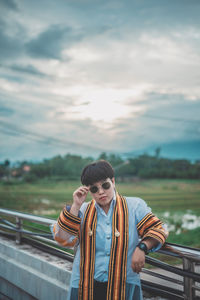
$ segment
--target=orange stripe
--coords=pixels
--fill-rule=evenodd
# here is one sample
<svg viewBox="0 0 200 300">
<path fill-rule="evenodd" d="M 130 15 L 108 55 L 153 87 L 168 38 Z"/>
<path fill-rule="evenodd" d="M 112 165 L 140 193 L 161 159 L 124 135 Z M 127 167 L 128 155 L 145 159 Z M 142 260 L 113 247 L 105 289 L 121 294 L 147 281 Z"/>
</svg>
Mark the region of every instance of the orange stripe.
<svg viewBox="0 0 200 300">
<path fill-rule="evenodd" d="M 145 216 L 137 225 L 137 229 L 141 229 L 139 227 L 143 226 L 143 225 L 148 219 L 149 218 L 154 215 L 151 213 L 149 213 L 146 215 Z"/>
<path fill-rule="evenodd" d="M 128 245 L 128 217 L 128 210 L 127 205 L 125 199 L 117 194 L 116 204 L 114 208 L 112 222 L 112 243 L 110 257 L 109 268 L 108 283 L 107 296 L 107 300 L 114 300 L 125 299 L 126 268 L 127 255 Z M 91 203 L 86 210 L 83 226 L 81 248 L 80 276 L 79 289 L 79 300 L 93 300 L 93 282 L 94 274 L 95 252 L 95 239 L 97 219 L 97 215 L 95 207 L 95 202 L 93 199 Z M 118 229 L 120 233 L 119 237 L 115 237 L 115 230 Z M 88 236 L 89 230 L 92 230 L 92 236 Z M 85 257 L 83 257 L 84 249 L 85 251 Z M 115 227 L 118 221 L 118 228 Z"/>
<path fill-rule="evenodd" d="M 83 299 L 82 295 L 83 297 L 83 277 L 84 273 L 83 275 L 84 267 L 84 258 L 83 254 L 84 250 L 84 243 L 85 245 L 84 241 L 85 237 L 83 232 L 82 230 L 81 242 L 80 247 L 81 245 L 80 258 L 80 273 L 79 290 L 79 300 L 82 300 Z M 91 203 L 90 203 L 87 208 L 86 210 L 84 219 L 83 224 L 83 231 L 85 226 L 86 221 L 86 217 L 91 206 Z"/>
<path fill-rule="evenodd" d="M 120 236 L 116 239 L 118 239 L 118 243 L 116 255 L 116 262 L 115 271 L 116 269 L 114 284 L 114 299 L 119 299 L 119 286 L 120 274 L 119 274 L 121 270 L 120 271 L 121 262 L 122 256 L 121 258 L 123 242 L 123 237 L 122 233 L 123 231 L 122 224 L 121 220 L 123 216 L 122 217 L 122 212 L 121 201 L 118 201 L 117 206 L 118 204 L 118 227 L 119 227 L 118 231 L 120 232 Z"/>
<path fill-rule="evenodd" d="M 96 210 L 94 204 L 95 206 L 94 200 L 91 205 L 90 209 L 88 213 L 88 217 L 85 223 L 85 235 L 84 239 L 85 239 L 85 253 L 84 271 L 83 269 L 84 275 L 83 292 L 83 300 L 88 300 L 90 287 L 91 285 L 91 273 L 89 268 L 90 262 L 90 258 L 91 260 L 95 259 L 95 252 L 93 248 L 91 249 L 92 251 L 90 252 L 90 244 L 94 244 L 93 243 L 94 236 L 89 237 L 88 232 L 89 234 L 89 230 L 92 230 L 92 220 L 94 216 L 95 213 L 96 215 Z M 90 290 L 90 297 L 92 296 L 93 298 L 93 292 L 92 295 Z M 92 270 L 92 266 L 91 264 L 91 268 Z M 96 220 L 95 218 L 94 221 Z"/>
<path fill-rule="evenodd" d="M 126 226 L 128 227 L 124 228 L 125 233 L 124 234 L 124 245 L 127 245 L 127 246 L 123 251 L 122 273 L 123 278 L 122 283 L 121 295 L 121 299 L 125 299 L 126 277 L 127 274 L 126 273 L 127 255 L 128 250 L 128 241 L 127 237 L 128 235 L 127 231 L 129 227 L 128 224 L 129 224 L 128 219 L 128 214 L 127 216 L 128 211 L 127 211 L 128 209 L 126 205 L 125 199 L 122 196 L 122 202 L 124 210 L 124 226 Z"/>
<path fill-rule="evenodd" d="M 145 224 L 142 229 L 143 232 L 149 227 L 153 225 L 156 221 L 160 221 L 159 220 L 158 218 L 153 218 L 155 219 L 151 219 L 149 222 L 145 223 Z M 157 226 L 162 223 L 160 222 L 154 225 Z"/>
<path fill-rule="evenodd" d="M 156 225 L 155 223 L 155 228 L 163 223 L 156 217 L 154 217 L 152 218 L 144 224 L 142 228 L 139 230 L 139 234 L 142 235 L 143 235 L 144 231 L 149 227 L 152 226 L 152 228 L 154 227 L 153 224 L 158 221 L 159 221 Z"/>
<path fill-rule="evenodd" d="M 60 220 L 58 218 L 57 224 L 58 222 L 59 227 L 63 229 L 65 231 L 73 235 L 78 235 L 78 231 L 71 228 L 67 228 L 67 226 L 62 224 Z"/>
<path fill-rule="evenodd" d="M 60 218 L 63 223 L 69 226 L 70 226 L 75 229 L 78 230 L 80 226 L 80 224 L 72 223 L 74 222 L 69 219 L 65 219 L 67 218 L 63 215 L 63 211 L 60 215 Z"/>
<path fill-rule="evenodd" d="M 113 233 L 113 241 L 111 249 L 111 254 L 109 268 L 108 290 L 107 293 L 107 300 L 111 300 L 111 296 L 113 292 L 112 300 L 125 299 L 125 293 L 126 273 L 126 269 L 127 255 L 128 245 L 127 241 L 128 231 L 128 221 L 127 217 L 128 211 L 125 199 L 117 194 L 117 203 L 115 213 L 115 217 L 113 220 L 113 227 L 112 229 L 114 234 L 116 227 L 116 222 L 118 219 L 118 229 L 120 233 L 120 237 L 116 237 Z M 116 241 L 118 242 L 116 247 Z M 113 264 L 115 260 L 115 265 Z M 121 278 L 121 283 L 120 281 Z"/>
<path fill-rule="evenodd" d="M 76 222 L 80 223 L 81 221 L 81 219 L 77 216 L 74 215 L 67 210 L 66 210 L 65 206 L 62 212 L 64 213 L 65 216 L 66 214 L 66 217 L 71 219 Z"/>
<path fill-rule="evenodd" d="M 91 219 L 93 211 L 91 206 L 91 210 L 92 210 L 90 214 L 89 215 L 88 220 L 86 224 L 86 228 L 85 241 L 85 247 L 86 251 L 85 260 L 84 272 L 85 274 L 89 274 L 89 267 L 90 251 L 90 238 L 88 238 L 88 227 L 90 227 L 91 223 Z M 88 286 L 88 278 L 89 280 L 88 276 L 84 276 L 86 277 L 85 280 L 85 285 Z"/>
<path fill-rule="evenodd" d="M 109 266 L 108 286 L 107 291 L 107 299 L 110 300 L 111 298 L 112 287 L 114 272 L 114 256 L 116 245 L 115 229 L 116 227 L 117 209 L 117 205 L 115 205 L 113 214 L 112 227 L 112 241 L 111 250 Z"/>
<path fill-rule="evenodd" d="M 59 217 L 58 221 L 57 221 L 59 226 L 66 231 L 68 231 L 74 233 L 76 236 L 77 232 L 78 234 L 79 228 L 75 228 L 72 226 L 67 225 L 69 224 L 62 224 L 61 220 L 60 219 Z"/>
<path fill-rule="evenodd" d="M 143 236 L 146 237 L 147 237 L 151 235 L 152 237 L 153 235 L 155 239 L 160 240 L 162 244 L 165 242 L 165 237 L 164 239 L 163 234 L 161 234 L 158 232 L 152 229 L 153 230 L 151 230 L 145 235 Z"/>
</svg>

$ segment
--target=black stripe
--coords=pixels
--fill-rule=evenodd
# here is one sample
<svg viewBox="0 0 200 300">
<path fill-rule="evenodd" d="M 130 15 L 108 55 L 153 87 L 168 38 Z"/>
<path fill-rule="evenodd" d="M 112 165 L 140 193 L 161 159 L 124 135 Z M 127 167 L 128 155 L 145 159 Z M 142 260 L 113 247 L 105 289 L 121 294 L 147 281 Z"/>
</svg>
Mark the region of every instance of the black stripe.
<svg viewBox="0 0 200 300">
<path fill-rule="evenodd" d="M 92 241 L 92 254 L 93 260 L 91 261 L 90 278 L 90 289 L 91 297 L 89 298 L 93 298 L 93 282 L 94 278 L 91 276 L 94 275 L 95 258 L 96 237 L 96 230 L 97 220 L 97 216 L 96 209 L 95 209 L 93 221 L 92 232 L 93 230 Z"/>
<path fill-rule="evenodd" d="M 166 237 L 163 232 L 161 232 L 155 229 L 153 229 L 151 230 L 159 233 L 159 234 L 163 236 L 164 239 L 166 239 Z M 160 238 L 159 236 L 158 238 Z M 156 234 L 155 233 L 155 235 L 156 235 Z"/>
<path fill-rule="evenodd" d="M 125 246 L 122 251 L 121 259 L 120 274 L 121 274 L 120 279 L 120 288 L 119 290 L 121 294 L 122 288 L 122 280 L 124 273 L 124 266 L 123 261 L 125 253 L 124 254 L 125 250 Z M 123 216 L 122 220 L 123 218 L 123 244 L 125 241 L 125 221 L 124 208 L 124 204 L 122 199 L 121 197 L 122 202 L 121 200 L 122 204 Z"/>
<path fill-rule="evenodd" d="M 80 276 L 81 274 L 80 278 L 79 287 L 81 299 L 82 299 L 83 295 L 83 291 L 84 275 L 84 266 L 85 260 L 84 262 L 85 256 L 85 239 L 86 223 L 88 215 L 89 207 L 90 209 L 91 204 L 89 204 L 86 210 L 84 219 L 83 223 L 83 227 L 81 237 L 81 258 L 80 263 L 82 263 L 84 264 L 80 266 Z M 83 263 L 82 261 L 83 258 Z M 82 276 L 82 281 L 81 279 Z"/>
<path fill-rule="evenodd" d="M 63 223 L 59 218 L 58 221 L 58 225 L 64 230 L 75 235 L 77 235 L 78 231 L 78 230 L 73 229 L 67 225 Z"/>
<path fill-rule="evenodd" d="M 126 261 L 124 264 L 124 261 L 126 257 L 127 240 L 127 236 L 125 236 L 126 234 L 126 222 L 127 218 L 125 210 L 126 210 L 124 201 L 126 200 L 122 197 L 121 198 L 123 214 L 124 225 L 123 230 L 123 237 L 124 237 L 123 241 L 124 247 L 122 251 L 121 264 L 121 268 L 120 285 L 120 294 L 123 290 L 123 282 L 122 280 L 126 274 L 125 275 L 126 267 Z M 121 295 L 120 296 L 121 298 Z"/>
<path fill-rule="evenodd" d="M 124 296 L 125 293 L 124 288 L 125 290 L 125 285 L 123 289 L 123 284 L 124 286 L 123 278 L 125 281 L 126 275 L 126 269 L 127 259 L 128 241 L 128 226 L 126 226 L 128 221 L 127 217 L 127 209 L 126 200 L 122 197 L 121 196 L 122 202 L 123 215 L 123 219 L 124 237 L 124 247 L 122 253 L 122 260 L 121 273 L 122 275 L 120 279 L 120 293 L 121 293 L 120 297 Z"/>
<path fill-rule="evenodd" d="M 162 223 L 159 219 L 153 223 L 145 229 L 143 235 L 150 229 L 152 229 L 157 225 L 161 225 Z"/>
<path fill-rule="evenodd" d="M 88 242 L 90 242 L 89 247 L 90 257 L 93 257 L 93 261 L 95 258 L 93 251 L 94 237 L 94 235 L 92 234 L 93 235 L 89 237 L 90 241 Z M 91 275 L 92 271 L 91 273 L 92 269 L 92 260 L 90 260 L 89 263 L 88 267 L 89 273 L 89 287 L 88 294 L 90 294 L 91 283 L 91 279 L 92 273 Z M 92 231 L 92 233 L 95 233 L 93 231 L 94 228 L 94 223 L 95 213 L 94 213 L 91 221 L 90 228 Z"/>
<path fill-rule="evenodd" d="M 80 224 L 81 223 L 81 219 L 77 219 L 75 216 L 71 216 L 69 212 L 65 210 L 62 211 L 64 216 L 66 219 L 71 221 L 77 224 Z"/>
<path fill-rule="evenodd" d="M 150 213 L 150 214 L 147 218 L 148 213 L 139 223 L 140 225 L 137 225 L 137 229 L 140 230 L 144 225 L 144 224 L 152 218 L 155 217 L 154 215 Z M 142 224 L 140 224 L 141 222 Z"/>
<path fill-rule="evenodd" d="M 114 233 L 115 245 L 114 249 L 113 250 L 113 256 L 112 254 L 113 258 L 113 276 L 115 275 L 115 271 L 116 259 L 116 254 L 118 243 L 118 239 L 115 235 L 115 231 Z M 116 221 L 114 228 L 113 226 L 114 232 L 116 228 L 118 229 L 118 213 L 116 213 L 116 218 L 115 223 Z M 113 298 L 114 286 L 114 280 L 112 280 L 111 293 L 111 298 Z M 111 255 L 110 258 L 111 260 Z"/>
<path fill-rule="evenodd" d="M 112 283 L 111 279 L 111 275 L 113 275 L 113 271 L 114 265 L 112 264 L 113 262 L 113 253 L 115 245 L 115 240 L 116 242 L 115 235 L 115 230 L 116 226 L 115 221 L 115 216 L 116 208 L 117 204 L 115 204 L 114 211 L 113 210 L 112 225 L 112 239 L 110 255 L 109 266 L 109 270 L 108 287 L 107 294 L 109 297 L 107 298 L 111 299 L 110 295 L 112 295 L 112 288 L 111 283 Z"/>
</svg>

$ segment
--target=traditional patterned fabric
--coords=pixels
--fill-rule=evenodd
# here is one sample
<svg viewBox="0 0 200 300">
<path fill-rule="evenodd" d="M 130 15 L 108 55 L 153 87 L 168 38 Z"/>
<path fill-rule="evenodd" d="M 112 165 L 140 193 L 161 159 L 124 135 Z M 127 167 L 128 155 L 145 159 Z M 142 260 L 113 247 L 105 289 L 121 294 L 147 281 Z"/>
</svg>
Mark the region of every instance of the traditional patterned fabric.
<svg viewBox="0 0 200 300">
<path fill-rule="evenodd" d="M 137 225 L 137 227 L 139 234 L 142 238 L 144 241 L 147 237 L 151 237 L 155 239 L 160 243 L 162 244 L 165 242 L 166 236 L 166 232 L 162 226 L 163 223 L 154 215 L 152 213 L 148 213 Z"/>
<path fill-rule="evenodd" d="M 74 247 L 77 242 L 80 235 L 80 230 L 81 220 L 80 218 L 75 216 L 67 211 L 66 207 L 64 207 L 64 208 L 61 212 L 56 224 L 54 225 L 53 230 L 54 234 L 54 238 L 58 243 L 64 247 Z M 74 239 L 70 242 L 59 237 L 57 233 L 58 233 L 56 228 L 57 224 L 58 224 L 60 228 L 67 232 L 71 235 L 75 235 L 77 237 Z"/>
<path fill-rule="evenodd" d="M 167 234 L 160 220 L 152 214 L 150 209 L 142 199 L 130 197 L 124 198 L 116 193 L 113 209 L 111 217 L 112 222 L 112 231 L 110 230 L 112 237 L 109 253 L 110 258 L 106 266 L 107 274 L 100 277 L 108 277 L 104 280 L 108 281 L 107 300 L 113 300 L 124 299 L 125 291 L 125 283 L 129 282 L 140 285 L 138 277 L 133 271 L 128 268 L 131 263 L 131 256 L 138 242 L 138 233 L 143 240 L 148 237 L 152 237 L 159 241 L 159 246 L 150 251 L 158 250 L 164 242 Z M 72 280 L 73 286 L 79 290 L 79 300 L 93 300 L 93 279 L 95 278 L 94 267 L 96 268 L 95 259 L 95 254 L 96 236 L 98 233 L 97 214 L 99 214 L 98 223 L 101 218 L 99 209 L 97 203 L 93 200 L 89 203 L 84 203 L 80 210 L 79 218 L 70 213 L 70 207 L 65 207 L 62 211 L 54 228 L 54 236 L 55 240 L 62 245 L 68 247 L 73 246 L 79 239 L 80 243 L 73 267 Z M 106 221 L 105 228 L 108 226 Z M 106 270 L 103 266 L 102 270 Z M 130 223 L 130 229 L 128 223 Z"/>
<path fill-rule="evenodd" d="M 81 219 L 68 212 L 66 208 L 64 208 L 62 212 L 60 214 L 58 221 L 58 225 L 64 230 L 73 235 L 79 236 L 80 233 L 80 229 Z"/>
<path fill-rule="evenodd" d="M 123 197 L 117 194 L 116 199 L 116 204 L 113 215 L 112 230 L 112 242 L 110 258 L 109 269 L 108 283 L 107 294 L 107 300 L 112 300 L 125 299 L 126 272 L 126 268 L 128 244 L 128 210 L 127 206 L 126 201 Z M 81 237 L 81 248 L 80 271 L 79 294 L 79 300 L 93 300 L 93 282 L 94 274 L 95 252 L 95 234 L 97 221 L 97 217 L 95 205 L 95 201 L 92 200 L 85 213 L 82 232 Z"/>
<path fill-rule="evenodd" d="M 68 240 L 63 239 L 58 236 L 57 224 L 54 224 L 53 228 L 54 238 L 62 247 L 74 247 L 76 244 L 78 240 L 78 238 L 73 239 L 70 243 Z"/>
</svg>

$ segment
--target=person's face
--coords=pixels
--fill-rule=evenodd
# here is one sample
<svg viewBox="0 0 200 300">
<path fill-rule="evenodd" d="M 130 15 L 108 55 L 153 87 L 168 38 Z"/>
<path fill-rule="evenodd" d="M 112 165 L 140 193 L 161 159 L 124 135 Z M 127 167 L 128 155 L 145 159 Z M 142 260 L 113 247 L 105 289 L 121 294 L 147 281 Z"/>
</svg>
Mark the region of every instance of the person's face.
<svg viewBox="0 0 200 300">
<path fill-rule="evenodd" d="M 112 179 L 108 178 L 106 180 L 102 180 L 91 185 L 89 187 L 90 192 L 92 196 L 95 200 L 102 208 L 110 203 L 113 198 L 114 194 L 115 183 L 115 179 L 113 177 Z"/>
</svg>

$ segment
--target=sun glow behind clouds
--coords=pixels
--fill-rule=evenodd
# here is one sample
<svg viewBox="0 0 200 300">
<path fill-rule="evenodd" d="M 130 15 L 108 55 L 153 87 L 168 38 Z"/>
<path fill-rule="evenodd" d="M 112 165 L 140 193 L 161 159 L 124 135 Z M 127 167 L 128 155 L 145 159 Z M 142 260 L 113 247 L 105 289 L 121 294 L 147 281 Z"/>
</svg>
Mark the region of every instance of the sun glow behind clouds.
<svg viewBox="0 0 200 300">
<path fill-rule="evenodd" d="M 81 98 L 79 105 L 72 107 L 71 111 L 73 118 L 87 119 L 91 119 L 93 121 L 97 121 L 102 123 L 99 123 L 105 127 L 110 125 L 114 120 L 121 118 L 126 118 L 130 116 L 133 111 L 138 111 L 142 108 L 137 105 L 130 106 L 125 104 L 125 100 L 131 97 L 134 97 L 135 92 L 132 90 L 121 90 L 107 89 L 105 90 L 92 90 L 85 93 Z"/>
</svg>

